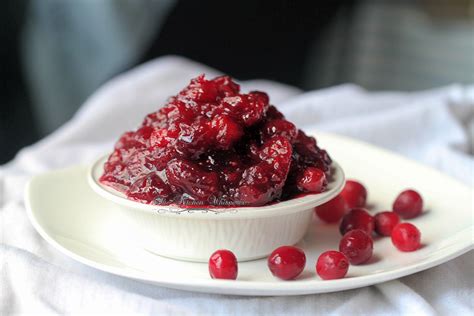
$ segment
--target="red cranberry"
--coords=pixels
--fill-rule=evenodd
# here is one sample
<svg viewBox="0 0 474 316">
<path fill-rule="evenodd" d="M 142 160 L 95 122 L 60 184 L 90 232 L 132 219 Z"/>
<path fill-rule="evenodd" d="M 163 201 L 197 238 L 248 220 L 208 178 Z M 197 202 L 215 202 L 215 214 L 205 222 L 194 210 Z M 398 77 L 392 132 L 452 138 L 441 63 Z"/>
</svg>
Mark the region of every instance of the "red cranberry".
<svg viewBox="0 0 474 316">
<path fill-rule="evenodd" d="M 189 124 L 193 122 L 195 116 L 194 112 L 191 108 L 186 102 L 182 102 L 185 100 L 177 100 L 176 98 L 172 98 L 169 103 L 167 107 L 162 108 L 158 111 L 163 115 L 165 115 L 168 120 L 168 123 L 177 121 Z"/>
<path fill-rule="evenodd" d="M 317 193 L 322 192 L 325 187 L 327 183 L 325 173 L 321 170 L 317 168 L 313 167 L 307 167 L 297 178 L 297 186 L 300 191 L 305 192 L 313 192 Z"/>
<path fill-rule="evenodd" d="M 318 259 L 316 265 L 316 271 L 319 276 L 324 280 L 338 279 L 342 278 L 346 275 L 349 268 L 349 261 L 347 257 L 342 252 L 336 251 L 330 250 L 332 251 L 327 251 L 321 254 Z"/>
<path fill-rule="evenodd" d="M 166 176 L 170 184 L 175 187 L 179 188 L 180 191 L 183 191 L 193 196 L 203 200 L 207 199 L 218 191 L 218 175 L 214 172 L 207 172 L 203 170 L 198 166 L 188 161 L 177 159 L 173 159 L 168 164 L 166 171 Z"/>
<path fill-rule="evenodd" d="M 146 126 L 142 126 L 142 127 L 138 129 L 135 133 L 135 135 L 137 138 L 142 140 L 142 142 L 144 142 L 150 138 L 150 136 L 154 129 L 152 127 Z"/>
<path fill-rule="evenodd" d="M 271 197 L 271 192 L 260 190 L 258 187 L 250 185 L 244 185 L 239 187 L 236 193 L 236 195 L 243 205 L 255 205 L 260 206 L 265 204 L 269 200 L 271 200 L 270 195 Z"/>
<path fill-rule="evenodd" d="M 227 116 L 223 115 L 224 116 L 218 116 L 213 119 L 211 125 L 217 131 L 216 140 L 220 148 L 224 149 L 228 149 L 233 143 L 241 138 L 243 134 L 243 131 L 240 125 L 239 125 Z"/>
<path fill-rule="evenodd" d="M 252 91 L 247 95 L 245 107 L 243 108 L 242 117 L 243 121 L 246 126 L 251 126 L 262 120 L 267 109 L 269 105 L 269 98 L 267 94 L 263 92 L 257 91 Z"/>
<path fill-rule="evenodd" d="M 269 100 L 268 95 L 265 93 L 255 91 L 243 96 L 243 94 L 230 97 L 226 97 L 222 99 L 222 103 L 220 107 L 222 108 L 238 121 L 247 127 L 251 126 L 257 123 L 262 120 L 267 109 Z"/>
<path fill-rule="evenodd" d="M 341 193 L 350 208 L 364 207 L 366 203 L 367 195 L 367 191 L 365 187 L 360 183 L 354 180 L 348 180 L 345 185 Z"/>
<path fill-rule="evenodd" d="M 416 217 L 422 213 L 423 207 L 423 201 L 421 195 L 417 192 L 413 190 L 406 190 L 401 192 L 395 200 L 393 204 L 393 211 L 402 217 L 408 219 Z"/>
<path fill-rule="evenodd" d="M 304 251 L 296 247 L 292 246 L 283 246 L 274 250 L 268 258 L 268 266 L 272 274 L 277 277 L 284 280 L 290 280 L 296 278 L 304 269 L 306 261 L 306 257 Z"/>
<path fill-rule="evenodd" d="M 369 235 L 371 235 L 374 229 L 374 218 L 368 213 L 366 209 L 360 208 L 356 208 L 349 211 L 349 213 L 344 216 L 342 221 L 340 225 L 340 233 L 343 235 L 351 230 L 360 229 L 364 231 Z"/>
<path fill-rule="evenodd" d="M 164 183 L 160 177 L 155 173 L 151 173 L 142 178 L 138 180 L 131 186 L 129 191 L 127 191 L 127 197 L 133 200 L 149 203 L 161 203 L 170 193 L 171 195 L 171 190 L 168 185 Z"/>
<path fill-rule="evenodd" d="M 317 147 L 316 140 L 306 135 L 303 131 L 299 130 L 295 143 L 297 151 L 303 154 L 309 154 L 314 153 L 317 151 Z"/>
<path fill-rule="evenodd" d="M 364 263 L 368 261 L 372 256 L 373 250 L 373 240 L 365 231 L 358 229 L 355 230 L 352 230 L 345 234 L 341 240 L 339 246 L 339 250 L 347 256 L 351 264 L 355 265 Z"/>
<path fill-rule="evenodd" d="M 420 242 L 421 238 L 421 234 L 417 227 L 412 224 L 408 223 L 401 223 L 396 225 L 392 231 L 391 236 L 392 243 L 400 250 L 406 252 L 414 251 L 420 248 L 421 243 Z"/>
<path fill-rule="evenodd" d="M 270 105 L 266 113 L 266 117 L 270 120 L 279 119 L 284 119 L 284 115 L 279 111 L 278 110 L 275 106 L 271 105 Z"/>
<path fill-rule="evenodd" d="M 209 271 L 211 278 L 216 279 L 227 279 L 236 280 L 238 273 L 238 267 L 237 260 L 235 256 L 231 251 L 227 250 L 218 250 L 212 254 L 209 260 Z"/>
<path fill-rule="evenodd" d="M 217 84 L 217 88 L 219 92 L 222 97 L 228 96 L 232 96 L 238 94 L 240 90 L 240 86 L 234 82 L 232 80 L 229 76 L 219 76 L 221 77 L 216 77 L 213 81 Z"/>
<path fill-rule="evenodd" d="M 294 124 L 284 119 L 276 119 L 274 120 L 268 121 L 265 125 L 262 130 L 263 137 L 270 137 L 274 135 L 280 135 L 286 137 L 291 143 L 297 138 L 298 130 Z"/>
<path fill-rule="evenodd" d="M 262 161 L 244 170 L 242 176 L 241 185 L 235 192 L 236 199 L 247 205 L 253 205 L 257 206 L 262 205 L 275 198 L 280 196 L 290 169 L 292 154 L 292 148 L 290 143 L 285 137 L 279 136 L 275 136 L 266 141 L 259 152 L 259 158 Z"/>
<path fill-rule="evenodd" d="M 162 129 L 155 129 L 152 133 L 150 137 L 150 145 L 154 147 L 164 147 L 168 146 L 168 144 L 172 143 L 179 135 L 179 131 L 165 128 L 160 128 Z"/>
<path fill-rule="evenodd" d="M 115 149 L 124 149 L 137 148 L 141 148 L 145 147 L 145 143 L 140 139 L 136 136 L 134 132 L 125 132 L 119 139 L 115 145 Z"/>
<path fill-rule="evenodd" d="M 344 215 L 348 210 L 346 202 L 340 194 L 330 201 L 315 208 L 315 211 L 318 217 L 323 221 L 329 223 L 334 223 L 339 221 Z"/>
<path fill-rule="evenodd" d="M 202 74 L 198 78 L 192 79 L 190 85 L 184 89 L 181 93 L 182 94 L 199 102 L 210 102 L 215 101 L 218 95 L 217 86 L 216 88 L 215 82 L 206 80 Z"/>
<path fill-rule="evenodd" d="M 386 211 L 378 213 L 374 216 L 375 225 L 375 229 L 376 233 L 382 236 L 390 236 L 394 227 L 400 222 L 400 218 L 399 217 L 396 213 L 389 211 Z"/>
</svg>

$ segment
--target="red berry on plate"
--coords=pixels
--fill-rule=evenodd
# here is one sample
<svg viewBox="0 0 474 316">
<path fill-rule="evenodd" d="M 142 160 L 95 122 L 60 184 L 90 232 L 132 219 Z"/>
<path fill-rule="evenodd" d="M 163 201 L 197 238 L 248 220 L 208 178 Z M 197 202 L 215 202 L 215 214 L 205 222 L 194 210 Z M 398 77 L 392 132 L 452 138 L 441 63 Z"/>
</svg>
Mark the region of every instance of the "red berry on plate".
<svg viewBox="0 0 474 316">
<path fill-rule="evenodd" d="M 345 215 L 340 225 L 340 233 L 343 235 L 352 230 L 356 229 L 360 229 L 366 232 L 370 236 L 374 229 L 374 218 L 368 213 L 366 209 L 362 208 L 356 208 L 351 210 Z"/>
<path fill-rule="evenodd" d="M 327 251 L 321 254 L 318 259 L 316 265 L 316 271 L 319 276 L 324 280 L 338 279 L 342 278 L 346 275 L 349 268 L 349 261 L 347 257 L 342 252 L 331 250 L 332 251 Z"/>
<path fill-rule="evenodd" d="M 353 208 L 364 207 L 366 203 L 367 195 L 367 191 L 365 187 L 359 182 L 354 180 L 347 180 L 341 194 L 346 201 L 349 208 Z"/>
<path fill-rule="evenodd" d="M 421 234 L 417 227 L 412 224 L 408 223 L 401 223 L 394 227 L 391 236 L 392 242 L 400 251 L 408 252 L 417 250 L 420 246 Z"/>
<path fill-rule="evenodd" d="M 315 207 L 315 211 L 318 217 L 323 221 L 329 223 L 334 223 L 339 221 L 346 213 L 348 209 L 346 202 L 342 196 L 339 195 L 322 205 Z"/>
<path fill-rule="evenodd" d="M 296 278 L 304 269 L 306 261 L 306 257 L 304 251 L 296 247 L 292 246 L 283 246 L 274 250 L 268 258 L 268 266 L 272 274 L 277 277 L 284 280 L 290 280 Z"/>
<path fill-rule="evenodd" d="M 317 168 L 313 167 L 307 167 L 297 178 L 297 186 L 300 191 L 305 192 L 311 192 L 318 193 L 323 191 L 327 183 L 325 173 L 321 170 Z"/>
<path fill-rule="evenodd" d="M 216 250 L 211 256 L 209 260 L 209 271 L 211 278 L 216 279 L 227 279 L 236 280 L 238 272 L 238 267 L 237 260 L 235 256 L 231 251 L 227 250 Z"/>
<path fill-rule="evenodd" d="M 395 200 L 393 204 L 393 211 L 402 217 L 408 219 L 416 217 L 422 213 L 423 207 L 423 200 L 420 194 L 413 190 L 406 190 L 401 192 Z"/>
<path fill-rule="evenodd" d="M 350 263 L 355 265 L 364 263 L 368 261 L 372 256 L 373 250 L 373 241 L 371 237 L 365 231 L 358 229 L 352 230 L 345 234 L 341 240 L 339 246 L 339 250 L 346 255 L 350 262 Z"/>
<path fill-rule="evenodd" d="M 374 217 L 375 225 L 375 229 L 376 233 L 382 236 L 390 236 L 394 227 L 400 222 L 400 218 L 396 213 L 389 211 L 383 211 L 385 212 L 380 212 L 375 215 Z"/>
</svg>

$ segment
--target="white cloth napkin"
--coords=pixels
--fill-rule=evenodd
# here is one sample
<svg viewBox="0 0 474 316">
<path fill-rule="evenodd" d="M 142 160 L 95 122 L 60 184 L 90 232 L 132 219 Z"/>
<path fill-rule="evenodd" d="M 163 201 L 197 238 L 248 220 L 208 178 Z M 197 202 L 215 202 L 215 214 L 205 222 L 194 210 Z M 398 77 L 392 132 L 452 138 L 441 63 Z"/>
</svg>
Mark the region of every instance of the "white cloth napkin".
<svg viewBox="0 0 474 316">
<path fill-rule="evenodd" d="M 204 73 L 211 77 L 218 73 L 214 70 L 182 58 L 166 57 L 145 64 L 116 78 L 97 91 L 84 105 L 71 121 L 51 135 L 34 145 L 22 150 L 12 162 L 0 167 L 1 262 L 0 314 L 34 313 L 63 314 L 78 313 L 177 314 L 182 315 L 205 314 L 241 315 L 254 314 L 344 314 L 410 314 L 425 315 L 442 314 L 471 315 L 474 309 L 473 288 L 474 257 L 472 252 L 434 268 L 397 280 L 364 288 L 336 293 L 291 297 L 245 297 L 202 294 L 163 288 L 104 273 L 75 262 L 54 250 L 34 230 L 26 217 L 23 199 L 24 184 L 33 174 L 90 161 L 110 147 L 123 130 L 135 128 L 145 114 L 154 110 L 186 84 L 191 77 Z M 314 128 L 349 135 L 393 150 L 433 166 L 472 186 L 474 180 L 474 164 L 472 143 L 474 127 L 474 86 L 454 86 L 418 93 L 371 93 L 350 84 L 303 94 L 297 89 L 273 82 L 256 80 L 242 82 L 243 90 L 256 89 L 268 91 L 272 101 L 293 121 L 304 128 Z"/>
</svg>

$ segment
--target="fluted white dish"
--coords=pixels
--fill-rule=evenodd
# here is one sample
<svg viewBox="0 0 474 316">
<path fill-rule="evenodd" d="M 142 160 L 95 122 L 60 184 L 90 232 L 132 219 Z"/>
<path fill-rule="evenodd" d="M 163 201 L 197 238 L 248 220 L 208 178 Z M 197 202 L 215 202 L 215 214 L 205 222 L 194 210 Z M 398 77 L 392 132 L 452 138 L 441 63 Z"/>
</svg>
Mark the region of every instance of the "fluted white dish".
<svg viewBox="0 0 474 316">
<path fill-rule="evenodd" d="M 333 198 L 341 191 L 344 184 L 344 173 L 336 162 L 332 163 L 333 175 L 326 191 L 318 194 L 310 194 L 290 200 L 260 207 L 193 208 L 182 208 L 175 206 L 162 206 L 145 204 L 127 199 L 124 194 L 104 185 L 99 182 L 107 156 L 103 156 L 90 166 L 88 174 L 88 183 L 94 191 L 103 198 L 113 203 L 117 213 L 129 227 L 126 231 L 116 232 L 121 235 L 127 235 L 130 240 L 134 240 L 137 246 L 160 255 L 176 259 L 201 262 L 206 262 L 216 249 L 231 249 L 240 261 L 246 261 L 265 257 L 280 245 L 293 245 L 300 241 L 305 234 L 311 221 L 314 207 L 326 202 Z"/>
</svg>

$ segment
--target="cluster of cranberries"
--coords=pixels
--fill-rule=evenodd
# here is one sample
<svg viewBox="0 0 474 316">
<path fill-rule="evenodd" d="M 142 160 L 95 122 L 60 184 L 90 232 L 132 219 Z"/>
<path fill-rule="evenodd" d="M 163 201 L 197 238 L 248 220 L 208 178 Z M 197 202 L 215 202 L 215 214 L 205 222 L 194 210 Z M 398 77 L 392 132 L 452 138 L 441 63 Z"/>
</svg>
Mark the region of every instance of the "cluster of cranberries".
<svg viewBox="0 0 474 316">
<path fill-rule="evenodd" d="M 371 259 L 373 252 L 373 241 L 372 236 L 374 232 L 381 236 L 390 236 L 394 246 L 401 251 L 416 251 L 420 246 L 421 232 L 411 223 L 400 223 L 400 217 L 407 219 L 413 218 L 421 214 L 423 207 L 423 201 L 419 193 L 413 190 L 405 190 L 398 195 L 393 204 L 392 211 L 383 211 L 372 216 L 365 207 L 367 199 L 367 189 L 360 183 L 353 180 L 348 180 L 343 190 L 336 198 L 320 206 L 316 207 L 315 211 L 321 220 L 330 223 L 334 223 L 340 221 L 339 230 L 342 236 L 339 245 L 339 251 L 331 251 L 322 254 L 317 261 L 330 262 L 343 258 L 351 264 L 356 265 L 366 263 Z M 318 273 L 322 279 L 334 279 L 335 274 L 344 276 L 346 271 L 342 271 L 332 264 L 323 264 Z"/>
<path fill-rule="evenodd" d="M 348 180 L 342 192 L 332 200 L 320 206 L 316 207 L 315 211 L 321 220 L 330 223 L 340 222 L 339 229 L 342 236 L 339 245 L 339 251 L 333 250 L 326 251 L 320 255 L 316 263 L 316 273 L 324 280 L 337 279 L 342 278 L 347 274 L 350 264 L 355 265 L 366 263 L 371 259 L 373 252 L 373 241 L 372 236 L 374 232 L 381 236 L 391 236 L 392 242 L 396 248 L 402 251 L 416 251 L 420 246 L 421 233 L 414 224 L 400 222 L 400 217 L 407 219 L 413 218 L 421 214 L 423 207 L 423 201 L 419 193 L 413 190 L 407 190 L 400 193 L 393 203 L 392 211 L 379 212 L 373 216 L 365 209 L 367 198 L 367 189 L 360 183 L 353 180 Z M 284 280 L 290 280 L 296 278 L 304 269 L 306 262 L 306 257 L 304 251 L 294 246 L 283 246 L 274 250 L 268 258 L 268 267 L 273 275 Z M 237 279 L 237 260 L 234 254 L 228 250 L 218 250 L 211 257 L 209 261 L 209 271 L 212 278 Z"/>
<path fill-rule="evenodd" d="M 170 98 L 165 106 L 146 116 L 140 127 L 135 131 L 127 132 L 122 135 L 104 166 L 104 173 L 100 179 L 102 183 L 126 194 L 128 198 L 144 203 L 166 205 L 170 204 L 212 206 L 259 206 L 275 201 L 289 199 L 303 193 L 318 193 L 325 190 L 330 172 L 331 159 L 326 152 L 318 147 L 314 138 L 308 136 L 285 118 L 275 107 L 269 104 L 269 97 L 263 92 L 254 91 L 247 94 L 240 93 L 240 86 L 224 75 L 208 81 L 203 75 L 191 80 L 189 85 L 175 96 Z"/>
</svg>

